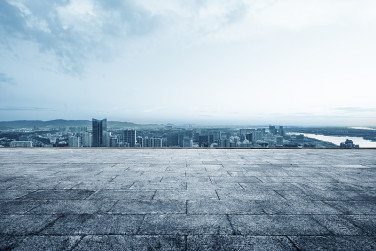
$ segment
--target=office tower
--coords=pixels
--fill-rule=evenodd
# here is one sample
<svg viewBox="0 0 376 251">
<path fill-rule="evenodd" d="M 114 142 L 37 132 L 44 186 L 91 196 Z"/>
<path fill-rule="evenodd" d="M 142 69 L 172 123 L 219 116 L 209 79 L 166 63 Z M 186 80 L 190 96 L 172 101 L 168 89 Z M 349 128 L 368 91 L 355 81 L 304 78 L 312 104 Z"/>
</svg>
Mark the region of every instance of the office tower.
<svg viewBox="0 0 376 251">
<path fill-rule="evenodd" d="M 279 129 L 279 134 L 280 136 L 284 136 L 285 134 L 283 126 L 280 126 Z"/>
<path fill-rule="evenodd" d="M 154 147 L 158 147 L 158 148 L 162 147 L 162 139 L 160 138 L 155 138 L 153 139 L 154 143 L 153 141 Z"/>
<path fill-rule="evenodd" d="M 253 137 L 252 134 L 253 133 L 249 133 L 247 134 L 246 135 L 246 140 L 249 140 L 247 141 L 252 142 Z"/>
<path fill-rule="evenodd" d="M 283 146 L 283 137 L 281 136 L 277 136 L 276 139 L 276 146 L 280 147 Z"/>
<path fill-rule="evenodd" d="M 91 147 L 92 145 L 92 134 L 88 132 L 85 132 L 81 133 L 81 143 L 83 147 Z"/>
<path fill-rule="evenodd" d="M 256 130 L 258 131 L 253 131 L 252 134 L 252 142 L 256 142 L 258 140 L 262 140 L 263 134 L 263 132 L 261 131 Z"/>
<path fill-rule="evenodd" d="M 180 146 L 179 141 L 179 133 L 173 132 L 175 133 L 169 133 L 167 136 L 167 146 L 170 147 L 176 147 Z"/>
<path fill-rule="evenodd" d="M 128 147 L 134 147 L 137 141 L 136 140 L 136 130 L 129 130 L 129 129 L 124 131 L 124 143 L 126 143 L 130 146 Z"/>
<path fill-rule="evenodd" d="M 193 147 L 193 140 L 189 137 L 185 136 L 183 140 L 183 147 L 187 147 L 189 148 Z"/>
<path fill-rule="evenodd" d="M 207 135 L 200 135 L 199 138 L 199 147 L 209 147 L 209 136 Z"/>
<path fill-rule="evenodd" d="M 68 141 L 68 146 L 71 147 L 81 147 L 81 138 L 77 136 L 69 136 Z"/>
<path fill-rule="evenodd" d="M 93 133 L 92 146 L 95 147 L 104 147 L 106 142 L 103 141 L 103 135 L 107 130 L 107 119 L 99 120 L 93 118 L 92 121 L 92 135 Z"/>
<path fill-rule="evenodd" d="M 269 128 L 269 132 L 272 134 L 275 134 L 276 133 L 276 129 L 275 126 L 271 126 L 270 124 Z"/>
<path fill-rule="evenodd" d="M 144 147 L 144 139 L 140 136 L 138 136 L 136 141 L 137 141 L 138 146 L 140 147 Z"/>
</svg>

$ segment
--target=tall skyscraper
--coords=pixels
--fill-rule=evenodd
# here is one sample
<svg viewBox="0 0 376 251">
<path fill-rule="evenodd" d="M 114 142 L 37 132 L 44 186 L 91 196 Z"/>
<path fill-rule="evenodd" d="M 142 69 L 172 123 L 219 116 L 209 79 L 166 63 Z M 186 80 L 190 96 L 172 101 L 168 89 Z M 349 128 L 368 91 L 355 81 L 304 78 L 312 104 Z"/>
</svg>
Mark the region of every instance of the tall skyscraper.
<svg viewBox="0 0 376 251">
<path fill-rule="evenodd" d="M 129 145 L 129 147 L 134 147 L 137 141 L 136 140 L 136 130 L 129 130 L 129 129 L 124 131 L 124 143 L 128 143 Z"/>
<path fill-rule="evenodd" d="M 105 146 L 105 143 L 103 139 L 103 135 L 107 130 L 107 119 L 99 120 L 93 118 L 92 121 L 92 146 L 95 147 L 101 147 Z"/>
</svg>

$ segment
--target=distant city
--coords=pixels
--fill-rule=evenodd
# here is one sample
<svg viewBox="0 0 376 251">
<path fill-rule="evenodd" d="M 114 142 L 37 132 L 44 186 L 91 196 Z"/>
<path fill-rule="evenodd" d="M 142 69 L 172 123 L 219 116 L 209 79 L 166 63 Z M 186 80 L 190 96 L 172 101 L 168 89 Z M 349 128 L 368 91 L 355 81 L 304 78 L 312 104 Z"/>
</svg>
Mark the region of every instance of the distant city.
<svg viewBox="0 0 376 251">
<path fill-rule="evenodd" d="M 370 129 L 334 128 L 305 128 L 270 125 L 265 127 L 203 127 L 191 125 L 177 126 L 172 124 L 162 125 L 140 125 L 127 122 L 117 122 L 97 119 L 93 118 L 91 122 L 82 120 L 77 121 L 57 120 L 48 122 L 38 121 L 26 121 L 0 122 L 0 147 L 109 147 L 132 148 L 159 148 L 163 147 L 188 148 L 285 148 L 359 148 L 359 144 L 355 144 L 351 138 L 360 136 L 362 140 L 376 144 L 376 130 Z M 315 137 L 319 134 L 332 136 L 350 136 L 338 144 Z"/>
</svg>

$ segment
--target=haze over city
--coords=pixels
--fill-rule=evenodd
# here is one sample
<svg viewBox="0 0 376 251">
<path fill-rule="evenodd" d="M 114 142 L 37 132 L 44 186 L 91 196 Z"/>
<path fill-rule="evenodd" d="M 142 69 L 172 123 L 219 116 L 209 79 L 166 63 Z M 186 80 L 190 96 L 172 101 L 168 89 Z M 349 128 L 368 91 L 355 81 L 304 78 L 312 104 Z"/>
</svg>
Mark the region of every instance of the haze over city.
<svg viewBox="0 0 376 251">
<path fill-rule="evenodd" d="M 8 1 L 0 1 L 0 120 L 33 120 L 106 118 L 110 120 L 151 123 L 241 124 L 266 125 L 270 124 L 328 126 L 376 126 L 375 82 L 376 56 L 376 2 L 371 0 L 300 1 L 296 0 L 173 1 L 168 0 L 106 1 L 89 0 L 55 1 Z"/>
</svg>

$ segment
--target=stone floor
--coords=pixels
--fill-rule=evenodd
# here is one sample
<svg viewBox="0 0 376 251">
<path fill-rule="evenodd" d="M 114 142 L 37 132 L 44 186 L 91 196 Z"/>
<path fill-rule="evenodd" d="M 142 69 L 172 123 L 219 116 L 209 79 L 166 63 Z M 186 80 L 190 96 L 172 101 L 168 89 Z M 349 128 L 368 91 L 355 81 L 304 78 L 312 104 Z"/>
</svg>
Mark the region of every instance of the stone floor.
<svg viewBox="0 0 376 251">
<path fill-rule="evenodd" d="M 376 150 L 308 150 L 200 149 L 0 149 L 0 250 L 7 250 L 164 250 L 376 250 Z"/>
</svg>

